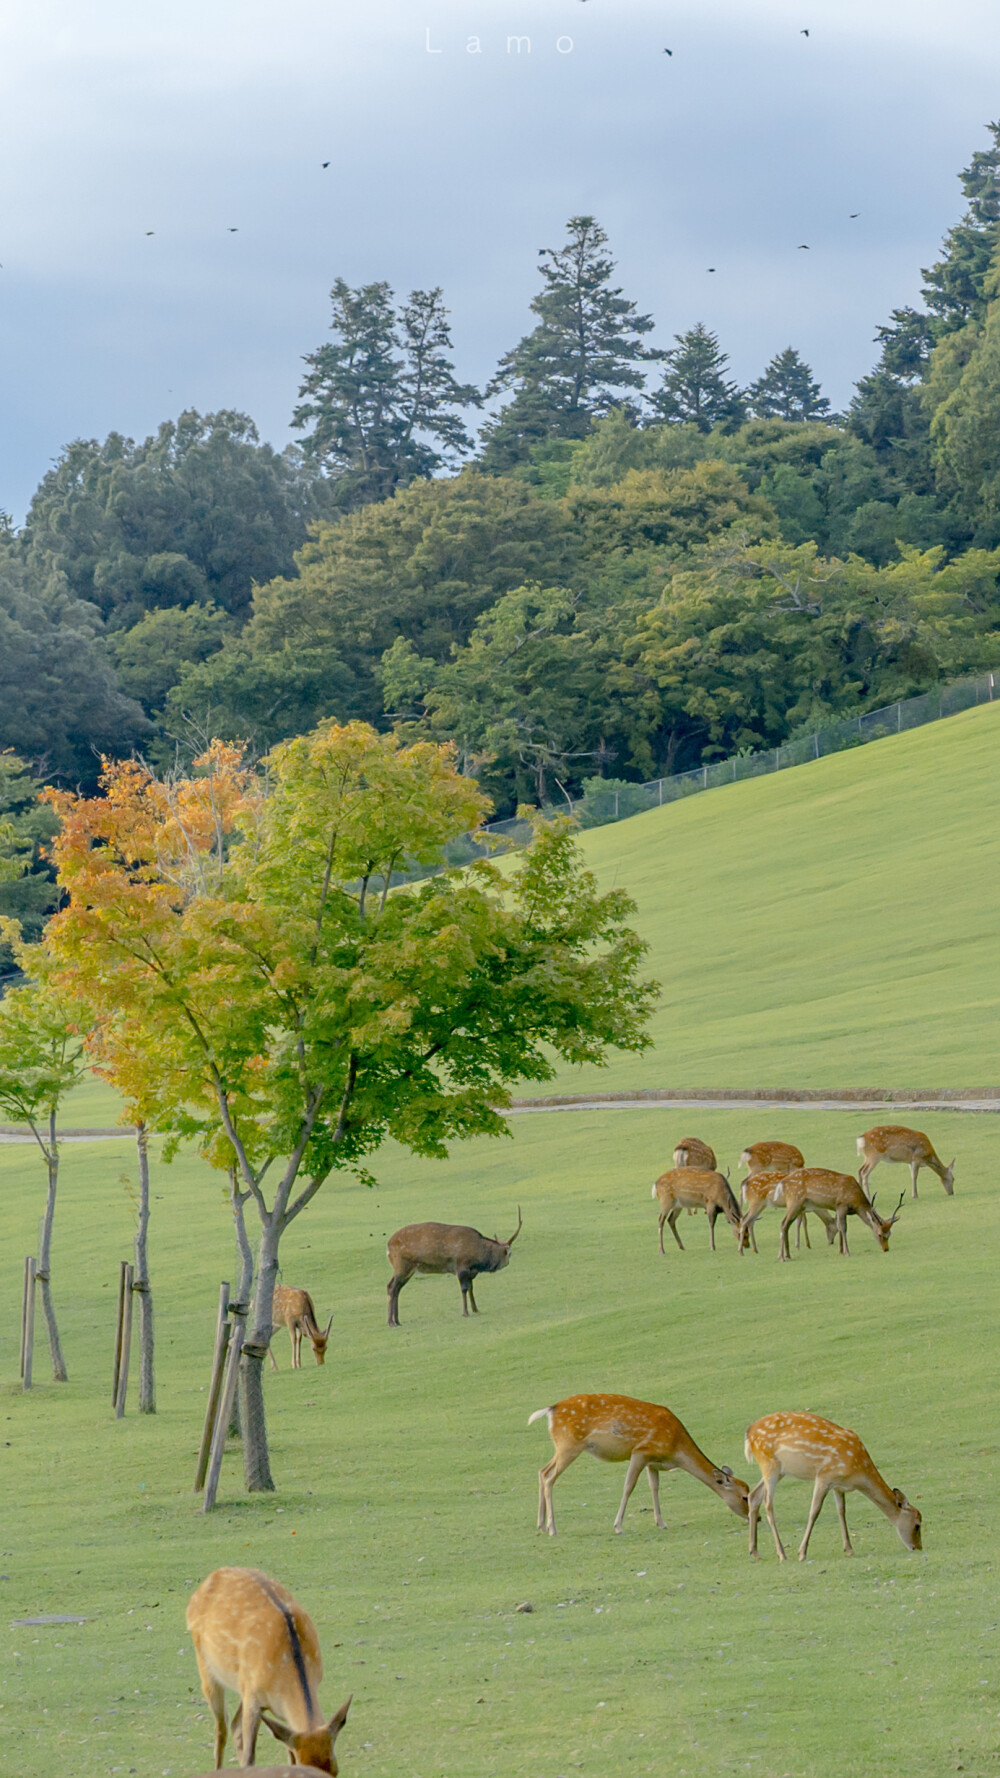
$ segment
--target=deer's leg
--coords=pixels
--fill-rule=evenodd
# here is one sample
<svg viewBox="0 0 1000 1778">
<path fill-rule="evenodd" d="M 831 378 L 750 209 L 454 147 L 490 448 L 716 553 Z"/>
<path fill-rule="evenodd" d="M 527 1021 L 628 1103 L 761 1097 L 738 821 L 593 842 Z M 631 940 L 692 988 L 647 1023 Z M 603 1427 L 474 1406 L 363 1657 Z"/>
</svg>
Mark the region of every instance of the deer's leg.
<svg viewBox="0 0 1000 1778">
<path fill-rule="evenodd" d="M 221 1768 L 227 1737 L 224 1689 L 203 1663 L 200 1652 L 196 1646 L 195 1650 L 203 1694 L 213 1715 L 215 1723 L 215 1764 L 217 1769 Z"/>
<path fill-rule="evenodd" d="M 473 1312 L 478 1313 L 475 1302 L 473 1290 L 473 1275 L 465 1271 L 458 1274 L 458 1278 L 462 1294 L 463 1316 L 468 1318 L 468 1300 L 472 1303 Z"/>
<path fill-rule="evenodd" d="M 806 1559 L 809 1542 L 813 1528 L 821 1510 L 823 1502 L 828 1491 L 829 1484 L 817 1477 L 815 1481 L 808 1519 L 802 1541 L 798 1553 L 798 1558 L 801 1562 Z"/>
<path fill-rule="evenodd" d="M 666 1529 L 665 1524 L 661 1514 L 659 1498 L 659 1470 L 650 1464 L 647 1471 L 652 1499 L 655 1525 L 660 1529 Z"/>
<path fill-rule="evenodd" d="M 268 1351 L 271 1366 L 276 1372 L 278 1369 L 277 1363 L 273 1351 L 273 1345 L 269 1342 Z M 272 1341 L 276 1330 L 272 1329 Z"/>
<path fill-rule="evenodd" d="M 758 1528 L 760 1508 L 763 1499 L 764 1485 L 763 1479 L 748 1495 L 749 1521 L 749 1555 L 756 1560 L 760 1560 L 757 1545 Z"/>
<path fill-rule="evenodd" d="M 242 1760 L 243 1756 L 242 1749 L 242 1718 L 243 1710 L 242 1699 L 240 1699 L 234 1712 L 231 1724 L 232 1737 L 237 1757 Z"/>
<path fill-rule="evenodd" d="M 667 1217 L 667 1221 L 678 1246 L 683 1252 L 684 1248 L 676 1227 L 676 1222 L 680 1213 L 680 1206 L 675 1206 Z"/>
<path fill-rule="evenodd" d="M 846 1518 L 846 1501 L 844 1491 L 835 1488 L 835 1502 L 840 1523 L 845 1554 L 853 1556 L 854 1552 L 850 1539 Z"/>
<path fill-rule="evenodd" d="M 633 1450 L 629 1463 L 626 1475 L 622 1498 L 614 1524 L 615 1533 L 621 1533 L 623 1520 L 628 1500 L 640 1475 L 647 1464 L 648 1460 L 645 1454 L 637 1450 Z"/>
<path fill-rule="evenodd" d="M 398 1311 L 398 1297 L 401 1290 L 412 1275 L 411 1271 L 400 1274 L 394 1274 L 387 1285 L 388 1307 L 388 1326 L 400 1326 Z"/>
<path fill-rule="evenodd" d="M 764 1481 L 764 1505 L 766 1514 L 774 1539 L 779 1560 L 785 1561 L 787 1557 L 777 1529 L 773 1508 L 773 1495 L 779 1476 L 767 1476 Z"/>
<path fill-rule="evenodd" d="M 804 1234 L 806 1248 L 811 1251 L 811 1245 L 808 1230 L 808 1218 L 807 1214 L 803 1214 L 798 1223 L 797 1228 L 797 1238 L 796 1243 L 797 1251 L 800 1249 L 801 1239 Z"/>
<path fill-rule="evenodd" d="M 261 1705 L 257 1699 L 253 1698 L 244 1713 L 242 1729 L 242 1757 L 244 1765 L 252 1767 L 255 1763 L 256 1744 L 261 1720 Z"/>
<path fill-rule="evenodd" d="M 659 1235 L 659 1251 L 661 1255 L 665 1255 L 665 1251 L 663 1241 L 663 1231 L 667 1212 L 661 1212 L 658 1225 Z"/>
<path fill-rule="evenodd" d="M 716 1251 L 714 1236 L 714 1228 L 716 1219 L 718 1212 L 715 1206 L 710 1206 L 707 1213 L 709 1226 L 710 1238 L 710 1248 L 712 1252 Z"/>
<path fill-rule="evenodd" d="M 790 1251 L 788 1237 L 789 1226 L 798 1213 L 794 1208 L 787 1210 L 781 1224 L 779 1248 L 779 1260 L 790 1261 Z"/>
<path fill-rule="evenodd" d="M 847 1235 L 847 1211 L 837 1211 L 837 1221 L 841 1256 L 850 1257 Z"/>
<path fill-rule="evenodd" d="M 556 1535 L 552 1496 L 554 1483 L 579 1454 L 578 1450 L 558 1452 L 540 1472 L 540 1483 L 545 1506 L 545 1526 L 550 1536 Z"/>
<path fill-rule="evenodd" d="M 300 1325 L 295 1324 L 291 1330 L 292 1352 L 292 1366 L 293 1370 L 301 1368 L 301 1346 L 302 1334 Z"/>
<path fill-rule="evenodd" d="M 912 1187 L 912 1198 L 916 1200 L 918 1196 L 917 1183 L 917 1178 L 920 1164 L 918 1160 L 912 1160 L 910 1164 Z"/>
<path fill-rule="evenodd" d="M 468 1293 L 471 1306 L 474 1313 L 478 1314 L 478 1307 L 475 1300 L 474 1293 L 474 1277 L 470 1277 L 469 1288 Z"/>
</svg>

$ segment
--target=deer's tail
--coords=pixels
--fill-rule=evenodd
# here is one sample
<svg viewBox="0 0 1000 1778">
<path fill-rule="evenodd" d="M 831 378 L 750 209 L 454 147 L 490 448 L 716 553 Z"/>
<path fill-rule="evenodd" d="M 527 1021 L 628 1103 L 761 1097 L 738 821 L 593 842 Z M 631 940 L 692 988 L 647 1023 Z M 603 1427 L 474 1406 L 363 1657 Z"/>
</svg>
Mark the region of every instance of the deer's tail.
<svg viewBox="0 0 1000 1778">
<path fill-rule="evenodd" d="M 529 1426 L 536 1421 L 551 1415 L 552 1411 L 552 1407 L 545 1407 L 537 1410 L 530 1415 L 527 1423 Z"/>
</svg>

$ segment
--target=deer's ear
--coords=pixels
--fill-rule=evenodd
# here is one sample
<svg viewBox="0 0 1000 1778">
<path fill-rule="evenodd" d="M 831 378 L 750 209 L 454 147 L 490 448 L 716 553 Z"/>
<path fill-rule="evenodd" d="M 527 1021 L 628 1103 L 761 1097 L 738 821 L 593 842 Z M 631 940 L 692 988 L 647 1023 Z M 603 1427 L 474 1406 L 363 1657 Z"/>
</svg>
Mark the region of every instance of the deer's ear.
<svg viewBox="0 0 1000 1778">
<path fill-rule="evenodd" d="M 266 1713 L 262 1711 L 261 1720 L 273 1735 L 286 1745 L 292 1745 L 294 1737 L 293 1732 L 284 1725 L 277 1722 Z"/>
<path fill-rule="evenodd" d="M 897 1488 L 893 1488 L 893 1497 L 896 1505 L 901 1508 L 908 1505 L 906 1498 L 902 1491 Z"/>
<path fill-rule="evenodd" d="M 722 1466 L 721 1473 L 726 1479 L 733 1479 L 733 1472 L 729 1466 Z"/>
<path fill-rule="evenodd" d="M 327 1727 L 332 1741 L 334 1741 L 346 1722 L 353 1695 L 352 1693 L 346 1701 L 331 1718 Z"/>
</svg>

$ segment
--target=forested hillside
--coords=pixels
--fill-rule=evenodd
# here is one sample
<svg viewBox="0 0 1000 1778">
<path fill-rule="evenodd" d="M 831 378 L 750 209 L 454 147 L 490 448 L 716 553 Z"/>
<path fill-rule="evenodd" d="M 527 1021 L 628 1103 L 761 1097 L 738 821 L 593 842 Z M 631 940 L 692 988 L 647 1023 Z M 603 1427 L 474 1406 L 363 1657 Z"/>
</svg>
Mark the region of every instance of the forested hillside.
<svg viewBox="0 0 1000 1778">
<path fill-rule="evenodd" d="M 307 357 L 293 424 L 302 442 L 277 452 L 242 413 L 183 414 L 141 444 L 121 436 L 71 442 L 39 486 L 22 529 L 0 539 L 0 743 L 20 759 L 0 781 L 2 848 L 10 862 L 38 843 L 23 791 L 28 778 L 92 785 L 100 755 L 140 749 L 155 762 L 197 751 L 209 734 L 250 740 L 258 750 L 332 715 L 453 741 L 502 814 L 597 776 L 639 779 L 782 741 L 833 716 L 879 705 L 1000 659 L 1000 123 L 960 177 L 967 207 L 923 280 L 924 308 L 899 308 L 879 331 L 880 357 L 843 415 L 832 415 L 810 368 L 789 345 L 740 390 L 718 338 L 699 324 L 663 351 L 650 344 L 654 323 L 618 288 L 609 243 L 593 217 L 571 218 L 563 246 L 537 255 L 541 281 L 527 334 L 506 353 L 484 392 L 459 381 L 443 293 L 335 283 L 330 338 Z M 0 899 L 28 894 L 8 882 Z"/>
</svg>

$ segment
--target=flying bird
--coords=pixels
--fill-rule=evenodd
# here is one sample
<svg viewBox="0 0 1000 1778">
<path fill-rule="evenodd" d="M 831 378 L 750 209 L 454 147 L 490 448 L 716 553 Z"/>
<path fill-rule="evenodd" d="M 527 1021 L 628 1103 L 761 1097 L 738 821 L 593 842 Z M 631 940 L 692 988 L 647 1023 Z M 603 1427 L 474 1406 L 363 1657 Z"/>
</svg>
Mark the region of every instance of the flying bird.
<svg viewBox="0 0 1000 1778">
<path fill-rule="evenodd" d="M 146 236 L 147 238 L 153 235 L 156 231 L 145 231 Z"/>
<path fill-rule="evenodd" d="M 849 219 L 858 219 L 861 213 L 850 213 Z"/>
<path fill-rule="evenodd" d="M 664 48 L 663 53 L 668 55 L 672 57 L 673 53 L 672 49 Z"/>
<path fill-rule="evenodd" d="M 717 270 L 715 267 L 710 267 L 706 269 L 709 273 L 713 273 Z"/>
<path fill-rule="evenodd" d="M 239 232 L 238 228 L 233 227 L 229 227 L 227 232 Z"/>
<path fill-rule="evenodd" d="M 809 244 L 799 244 L 798 250 L 810 250 Z"/>
<path fill-rule="evenodd" d="M 800 30 L 800 33 L 808 38 L 810 36 L 810 32 L 808 28 Z"/>
<path fill-rule="evenodd" d="M 322 163 L 322 168 L 327 169 L 331 163 L 328 161 Z"/>
</svg>

